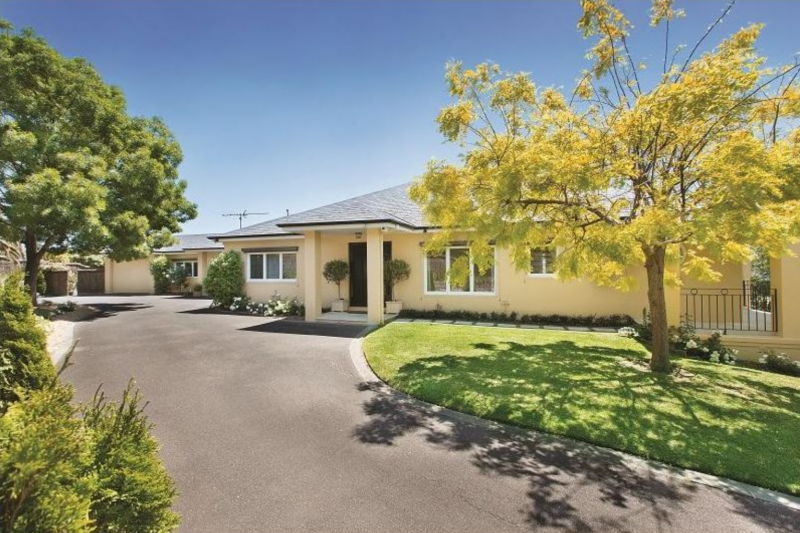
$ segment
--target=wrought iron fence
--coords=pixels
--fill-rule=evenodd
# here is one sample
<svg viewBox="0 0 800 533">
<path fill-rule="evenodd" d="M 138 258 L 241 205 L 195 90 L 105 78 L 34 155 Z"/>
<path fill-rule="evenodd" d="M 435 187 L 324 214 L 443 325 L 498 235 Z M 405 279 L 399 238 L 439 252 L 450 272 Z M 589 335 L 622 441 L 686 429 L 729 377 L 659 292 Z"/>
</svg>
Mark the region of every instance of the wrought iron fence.
<svg viewBox="0 0 800 533">
<path fill-rule="evenodd" d="M 729 331 L 753 331 L 776 332 L 778 328 L 777 290 L 772 288 L 768 284 L 746 280 L 740 288 L 688 288 L 681 291 L 683 313 L 689 323 L 698 329 L 708 329 L 721 330 L 725 335 Z"/>
</svg>

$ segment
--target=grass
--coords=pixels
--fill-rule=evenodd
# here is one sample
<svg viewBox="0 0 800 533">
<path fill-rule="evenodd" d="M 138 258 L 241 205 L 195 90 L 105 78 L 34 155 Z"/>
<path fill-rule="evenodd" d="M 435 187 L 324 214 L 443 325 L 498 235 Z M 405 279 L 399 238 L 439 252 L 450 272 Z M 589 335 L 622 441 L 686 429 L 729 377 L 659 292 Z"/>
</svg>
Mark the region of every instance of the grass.
<svg viewBox="0 0 800 533">
<path fill-rule="evenodd" d="M 676 465 L 800 495 L 800 378 L 684 358 L 675 360 L 684 371 L 681 377 L 655 375 L 643 370 L 649 352 L 637 342 L 614 334 L 422 324 L 394 323 L 375 331 L 364 340 L 364 351 L 373 370 L 390 385 L 426 401 L 489 419 L 566 436 Z"/>
</svg>

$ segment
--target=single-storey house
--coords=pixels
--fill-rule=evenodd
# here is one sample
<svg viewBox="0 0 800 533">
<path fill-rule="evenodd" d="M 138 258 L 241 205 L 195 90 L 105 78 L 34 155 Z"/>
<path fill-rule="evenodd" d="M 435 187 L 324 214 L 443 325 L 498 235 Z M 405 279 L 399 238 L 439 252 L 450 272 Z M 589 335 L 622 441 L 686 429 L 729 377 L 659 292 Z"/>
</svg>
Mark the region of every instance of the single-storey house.
<svg viewBox="0 0 800 533">
<path fill-rule="evenodd" d="M 454 259 L 471 254 L 466 239 L 454 242 L 441 254 L 427 254 L 423 245 L 438 229 L 428 224 L 420 207 L 408 197 L 409 183 L 220 234 L 193 236 L 195 248 L 186 247 L 185 235 L 177 246 L 157 251 L 180 260 L 195 256 L 200 280 L 209 259 L 223 249 L 237 251 L 243 255 L 246 294 L 255 301 L 264 301 L 275 294 L 304 301 L 307 321 L 342 320 L 341 313 L 325 313 L 338 298 L 336 286 L 325 282 L 322 274 L 324 265 L 335 258 L 350 263 L 350 276 L 342 284 L 342 292 L 355 319 L 375 325 L 385 321 L 385 303 L 389 298 L 383 276 L 385 261 L 393 257 L 405 260 L 411 267 L 410 278 L 395 287 L 395 297 L 406 309 L 429 310 L 433 309 L 525 314 L 596 315 L 624 314 L 640 319 L 647 304 L 645 271 L 641 267 L 631 272 L 638 281 L 637 288 L 626 292 L 599 286 L 587 280 L 563 282 L 555 278 L 550 251 L 533 250 L 530 270 L 521 273 L 513 266 L 507 250 L 496 248 L 494 268 L 484 273 L 472 267 L 469 282 L 460 286 L 448 281 L 447 270 Z M 714 284 L 684 277 L 682 287 L 668 289 L 668 311 L 671 324 L 679 323 L 682 316 L 691 315 L 699 330 L 723 329 L 727 334 L 726 343 L 748 352 L 767 345 L 800 357 L 800 258 L 787 257 L 771 261 L 771 287 L 759 293 L 749 281 L 749 265 L 721 264 L 722 279 Z M 142 279 L 147 269 L 129 267 L 137 271 L 135 283 L 121 280 L 129 271 L 117 264 L 107 283 L 110 292 L 133 292 L 146 284 Z M 152 292 L 151 280 L 145 292 Z M 800 244 L 793 250 L 800 254 Z"/>
<path fill-rule="evenodd" d="M 175 236 L 176 242 L 170 246 L 154 250 L 154 256 L 163 255 L 168 256 L 173 263 L 183 265 L 189 275 L 187 282 L 191 285 L 202 283 L 209 264 L 214 257 L 223 251 L 224 247 L 221 243 L 210 239 L 205 234 L 179 234 Z M 154 282 L 149 270 L 151 258 L 146 258 L 132 261 L 118 262 L 105 258 L 105 290 L 106 294 L 121 293 L 139 293 L 150 294 L 154 293 Z"/>
</svg>

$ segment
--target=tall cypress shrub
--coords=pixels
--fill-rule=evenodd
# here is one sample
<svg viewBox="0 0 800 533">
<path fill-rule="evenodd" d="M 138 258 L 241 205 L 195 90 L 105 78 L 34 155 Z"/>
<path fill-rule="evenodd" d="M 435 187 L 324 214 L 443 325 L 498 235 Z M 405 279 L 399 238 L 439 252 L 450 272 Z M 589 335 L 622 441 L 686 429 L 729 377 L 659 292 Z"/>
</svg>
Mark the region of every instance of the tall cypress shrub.
<svg viewBox="0 0 800 533">
<path fill-rule="evenodd" d="M 55 370 L 47 352 L 46 333 L 38 323 L 29 297 L 23 287 L 21 274 L 17 273 L 8 277 L 0 288 L 0 354 L 3 360 L 0 368 L 2 388 L 0 392 L 0 412 L 5 412 L 9 404 L 19 400 L 18 389 L 39 390 L 52 383 L 55 378 Z"/>
</svg>

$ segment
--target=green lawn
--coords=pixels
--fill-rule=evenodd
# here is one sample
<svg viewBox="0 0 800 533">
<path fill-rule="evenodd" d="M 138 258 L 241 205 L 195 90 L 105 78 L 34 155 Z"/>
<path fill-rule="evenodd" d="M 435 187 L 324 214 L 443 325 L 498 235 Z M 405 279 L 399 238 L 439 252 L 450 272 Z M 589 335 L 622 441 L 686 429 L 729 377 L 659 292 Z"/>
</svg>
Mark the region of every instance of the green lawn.
<svg viewBox="0 0 800 533">
<path fill-rule="evenodd" d="M 641 370 L 632 361 L 644 361 L 648 356 L 646 349 L 633 340 L 611 334 L 404 323 L 393 323 L 370 334 L 364 341 L 364 350 L 374 371 L 392 386 L 426 401 L 490 419 L 564 435 L 654 459 L 795 494 L 800 494 L 800 378 L 687 359 L 677 360 L 689 377 L 657 376 Z"/>
</svg>

